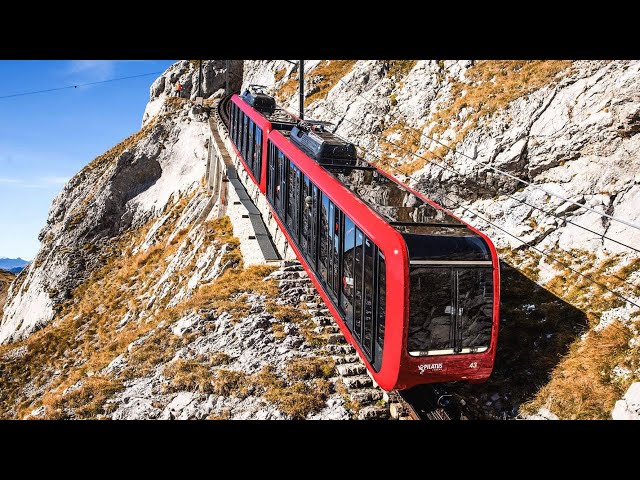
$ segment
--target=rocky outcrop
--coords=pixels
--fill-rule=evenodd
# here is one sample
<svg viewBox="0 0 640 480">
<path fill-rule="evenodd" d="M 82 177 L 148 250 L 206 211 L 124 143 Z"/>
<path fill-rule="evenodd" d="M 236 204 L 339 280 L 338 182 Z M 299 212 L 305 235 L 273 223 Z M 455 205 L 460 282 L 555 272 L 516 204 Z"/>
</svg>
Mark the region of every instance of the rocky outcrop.
<svg viewBox="0 0 640 480">
<path fill-rule="evenodd" d="M 150 88 L 150 99 L 145 109 L 142 122 L 143 126 L 158 113 L 167 98 L 176 96 L 176 83 L 180 83 L 182 87 L 181 98 L 194 100 L 198 94 L 198 78 L 200 71 L 198 60 L 182 60 L 175 63 L 153 82 Z M 242 79 L 243 61 L 239 60 L 202 60 L 201 96 L 206 99 L 222 94 L 227 79 L 231 90 L 238 90 Z M 229 70 L 227 75 L 227 61 Z"/>
<path fill-rule="evenodd" d="M 629 388 L 621 400 L 617 401 L 612 414 L 612 418 L 615 420 L 640 420 L 640 382 L 634 382 Z"/>
<path fill-rule="evenodd" d="M 125 231 L 142 226 L 148 219 L 161 213 L 175 194 L 186 192 L 199 183 L 203 175 L 206 158 L 205 142 L 208 136 L 208 126 L 202 107 L 191 107 L 185 106 L 166 105 L 145 128 L 92 162 L 71 179 L 53 201 L 46 223 L 40 234 L 41 247 L 34 261 L 22 274 L 10 290 L 4 316 L 0 324 L 0 343 L 22 338 L 51 321 L 63 302 L 71 299 L 71 293 L 101 262 L 99 252 Z"/>
<path fill-rule="evenodd" d="M 426 194 L 490 235 L 500 250 L 503 259 L 557 296 L 558 302 L 568 302 L 586 314 L 592 327 L 623 327 L 616 340 L 619 368 L 589 360 L 589 351 L 613 347 L 598 344 L 601 334 L 575 336 L 577 362 L 592 365 L 592 376 L 603 388 L 602 402 L 587 414 L 575 401 L 582 394 L 559 382 L 540 392 L 530 414 L 542 407 L 549 413 L 540 417 L 580 418 L 596 414 L 605 419 L 613 406 L 609 394 L 640 377 L 636 362 L 638 342 L 627 345 L 628 337 L 638 338 L 638 309 L 584 279 L 591 278 L 640 305 L 636 286 L 640 281 L 640 230 L 598 214 L 602 212 L 636 225 L 640 225 L 640 137 L 638 133 L 640 117 L 640 61 L 519 62 L 495 61 L 368 61 L 309 62 L 306 66 L 307 117 L 333 122 L 336 132 L 358 145 L 361 155 Z M 244 84 L 267 84 L 285 107 L 297 112 L 296 66 L 282 61 L 246 62 Z M 519 317 L 504 319 L 515 327 L 526 318 L 526 304 L 517 308 Z M 569 363 L 559 365 L 558 378 L 573 378 Z M 541 331 L 538 347 L 558 333 Z M 535 250 L 527 249 L 523 242 L 553 256 L 545 258 Z M 556 388 L 566 393 L 567 401 L 559 401 Z M 525 303 L 544 309 L 534 298 Z M 516 351 L 506 353 L 511 358 L 520 358 Z M 514 391 L 503 391 L 506 396 L 513 397 Z M 621 378 L 616 371 L 630 372 Z"/>
<path fill-rule="evenodd" d="M 602 254 L 629 253 L 628 249 L 562 221 L 550 219 L 543 212 L 524 206 L 504 195 L 512 195 L 522 202 L 538 204 L 547 194 L 495 172 L 492 168 L 500 169 L 556 194 L 577 200 L 589 207 L 639 224 L 640 164 L 636 153 L 640 148 L 638 130 L 640 123 L 640 62 L 576 62 L 548 77 L 548 82 L 530 93 L 498 106 L 489 118 L 474 119 L 472 111 L 451 109 L 456 118 L 439 118 L 439 112 L 449 107 L 453 87 L 462 88 L 463 94 L 484 94 L 464 74 L 480 64 L 469 61 L 411 61 L 407 72 L 391 75 L 387 61 L 357 61 L 344 77 L 333 80 L 333 86 L 307 107 L 308 115 L 335 123 L 336 132 L 360 146 L 369 160 L 391 159 L 392 166 L 399 168 L 420 159 L 404 150 L 390 151 L 388 141 L 402 144 L 416 155 L 434 159 L 414 171 L 407 181 L 432 193 L 455 208 L 446 195 L 509 227 L 516 227 L 515 234 L 544 248 L 555 245 L 565 248 L 582 248 Z M 640 247 L 640 232 L 551 196 L 542 207 L 599 233 Z M 281 92 L 297 67 L 281 61 L 246 62 L 244 85 L 259 83 L 272 86 L 273 92 Z M 519 247 L 520 243 L 496 229 L 491 236 L 504 245 Z M 443 143 L 456 145 L 456 152 L 441 148 L 440 159 L 429 155 L 441 145 L 429 139 L 427 135 Z M 282 103 L 294 110 L 298 108 L 295 88 Z M 310 62 L 304 66 L 312 84 L 317 62 Z M 455 133 L 465 127 L 471 129 L 456 143 Z M 447 130 L 433 128 L 436 119 L 447 123 Z M 523 226 L 529 218 L 535 220 L 539 228 Z M 388 168 L 393 174 L 405 177 L 397 170 Z M 470 218 L 462 209 L 456 212 Z"/>
<path fill-rule="evenodd" d="M 354 398 L 375 401 L 379 393 L 352 394 L 341 388 L 317 346 L 331 338 L 324 325 L 290 317 L 294 292 L 265 290 L 268 281 L 241 268 L 237 244 L 224 224 L 205 221 L 209 198 L 200 184 L 206 164 L 207 108 L 224 86 L 226 61 L 203 61 L 202 106 L 195 105 L 198 70 L 193 61 L 178 61 L 152 84 L 141 131 L 90 163 L 65 186 L 52 205 L 36 260 L 12 283 L 0 328 L 0 379 L 17 379 L 0 387 L 3 417 L 92 418 L 344 418 L 354 416 Z M 452 394 L 467 398 L 477 416 L 511 418 L 527 400 L 530 418 L 606 418 L 622 392 L 640 378 L 637 310 L 572 273 L 577 270 L 636 302 L 640 271 L 638 255 L 616 241 L 640 248 L 640 231 L 596 213 L 600 212 L 640 224 L 640 81 L 640 62 L 594 61 L 562 62 L 372 61 L 307 61 L 307 116 L 334 122 L 336 132 L 357 144 L 362 156 L 424 192 L 489 234 L 500 249 L 502 258 L 523 274 L 517 285 L 540 284 L 546 293 L 510 292 L 507 284 L 499 357 L 500 364 L 487 386 L 452 387 Z M 281 103 L 297 111 L 296 65 L 283 61 L 230 62 L 231 88 L 260 83 L 271 87 Z M 472 212 L 564 262 L 565 266 L 524 249 L 521 243 Z M 348 383 L 361 383 L 361 370 L 346 360 L 335 370 L 347 372 Z M 516 333 L 525 327 L 533 354 L 523 357 Z M 634 409 L 628 393 L 616 406 L 616 417 Z M 183 85 L 182 98 L 173 98 L 177 80 Z M 584 384 L 599 394 L 595 400 L 585 394 Z M 532 377 L 532 359 L 544 366 Z M 567 312 L 562 322 L 554 317 L 556 312 Z M 593 360 L 588 352 L 606 352 Z M 376 415 L 374 405 L 362 416 Z"/>
</svg>

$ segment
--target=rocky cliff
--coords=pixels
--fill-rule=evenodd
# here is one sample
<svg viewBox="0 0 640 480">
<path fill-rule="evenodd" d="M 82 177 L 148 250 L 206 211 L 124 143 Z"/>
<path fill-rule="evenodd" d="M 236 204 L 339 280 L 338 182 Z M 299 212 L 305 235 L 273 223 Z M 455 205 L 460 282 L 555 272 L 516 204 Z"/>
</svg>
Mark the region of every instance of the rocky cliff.
<svg viewBox="0 0 640 480">
<path fill-rule="evenodd" d="M 198 72 L 196 61 L 179 61 L 153 83 L 141 131 L 91 162 L 67 184 L 52 205 L 36 259 L 12 284 L 0 326 L 0 413 L 1 417 L 92 418 L 349 418 L 358 409 L 336 388 L 334 361 L 325 353 L 326 334 L 296 307 L 302 290 L 281 288 L 299 273 L 264 267 L 243 268 L 238 246 L 228 221 L 207 219 L 208 195 L 202 186 L 208 133 L 207 107 L 229 77 L 232 87 L 265 84 L 288 108 L 297 109 L 297 67 L 283 61 L 229 62 L 230 76 L 225 76 L 226 61 L 204 61 L 204 106 L 194 105 Z M 640 224 L 640 135 L 640 62 L 366 61 L 308 61 L 306 85 L 306 115 L 333 122 L 338 133 L 357 144 L 363 157 L 426 193 L 490 235 L 499 248 L 503 264 L 501 336 L 495 373 L 486 385 L 452 385 L 449 392 L 463 400 L 472 415 L 482 418 L 609 418 L 614 405 L 640 376 L 639 310 L 608 290 L 639 304 L 640 261 L 634 248 L 640 250 L 640 231 L 595 212 Z M 183 98 L 172 98 L 177 80 L 184 86 Z M 503 229 L 539 250 L 527 248 Z M 622 403 L 635 405 L 628 394 Z"/>
<path fill-rule="evenodd" d="M 306 115 L 334 123 L 336 132 L 355 143 L 365 158 L 427 194 L 490 235 L 499 248 L 505 264 L 504 276 L 524 275 L 519 281 L 503 282 L 502 337 L 495 378 L 484 388 L 474 389 L 479 404 L 489 404 L 494 416 L 535 413 L 542 407 L 563 418 L 604 418 L 634 379 L 640 379 L 638 308 L 606 290 L 610 289 L 640 305 L 640 230 L 596 213 L 600 212 L 640 225 L 640 61 L 344 61 L 306 63 Z M 244 83 L 269 85 L 282 103 L 297 112 L 297 66 L 281 61 L 246 62 Z M 519 378 L 503 384 L 501 375 L 516 371 Z M 534 345 L 534 355 L 518 336 Z M 513 291 L 518 284 L 525 292 Z M 531 384 L 546 386 L 539 390 Z"/>
<path fill-rule="evenodd" d="M 227 217 L 213 218 L 210 197 L 203 183 L 209 137 L 209 110 L 186 97 L 192 90 L 188 79 L 198 74 L 192 62 L 178 62 L 151 86 L 150 104 L 155 112 L 138 132 L 93 161 L 73 177 L 54 200 L 41 235 L 41 247 L 34 262 L 12 283 L 0 331 L 0 418 L 169 418 L 348 418 L 357 413 L 336 382 L 335 362 L 325 349 L 327 332 L 298 306 L 302 293 L 310 297 L 304 276 L 295 265 L 244 267 L 238 240 Z M 215 73 L 204 89 L 204 97 L 214 97 L 225 77 L 216 60 L 204 63 L 203 71 Z M 185 86 L 185 98 L 170 98 L 165 92 L 177 77 Z"/>
</svg>

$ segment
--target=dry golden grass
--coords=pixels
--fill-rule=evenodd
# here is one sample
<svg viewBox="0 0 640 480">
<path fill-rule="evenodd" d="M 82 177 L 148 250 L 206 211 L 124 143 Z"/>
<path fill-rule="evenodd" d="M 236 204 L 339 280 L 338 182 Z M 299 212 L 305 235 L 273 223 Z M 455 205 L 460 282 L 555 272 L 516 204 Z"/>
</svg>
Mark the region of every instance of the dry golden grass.
<svg viewBox="0 0 640 480">
<path fill-rule="evenodd" d="M 290 76 L 278 89 L 276 92 L 276 97 L 280 102 L 284 102 L 290 99 L 298 90 L 298 74 L 296 71 L 295 75 Z"/>
<path fill-rule="evenodd" d="M 181 343 L 180 338 L 175 336 L 166 328 L 157 328 L 151 332 L 149 336 L 139 345 L 133 348 L 127 357 L 127 367 L 123 370 L 122 375 L 125 379 L 139 378 L 150 374 L 158 365 L 170 361 L 175 355 L 176 349 Z"/>
<path fill-rule="evenodd" d="M 0 319 L 3 314 L 3 310 L 7 297 L 7 293 L 9 288 L 11 284 L 15 279 L 15 275 L 7 271 L 0 269 Z"/>
<path fill-rule="evenodd" d="M 387 76 L 397 81 L 401 80 L 402 78 L 406 77 L 416 64 L 418 62 L 415 60 L 385 60 L 384 62 L 387 69 Z"/>
<path fill-rule="evenodd" d="M 286 72 L 286 68 L 277 69 L 274 75 L 274 80 L 276 83 L 283 79 Z"/>
<path fill-rule="evenodd" d="M 322 377 L 327 378 L 331 376 L 335 370 L 335 362 L 330 357 L 326 358 L 314 357 L 299 357 L 289 360 L 285 368 L 285 372 L 288 378 L 292 380 L 305 380 Z"/>
<path fill-rule="evenodd" d="M 277 319 L 283 322 L 291 322 L 296 323 L 300 322 L 309 318 L 308 314 L 307 314 L 299 309 L 289 305 L 279 305 L 271 301 L 266 304 L 266 311 Z"/>
<path fill-rule="evenodd" d="M 356 417 L 361 408 L 359 403 L 351 400 L 351 397 L 349 391 L 341 379 L 339 379 L 335 384 L 335 389 L 338 394 L 343 398 L 344 404 L 345 409 L 353 413 Z"/>
<path fill-rule="evenodd" d="M 203 393 L 213 393 L 212 374 L 203 359 L 193 359 L 189 360 L 183 359 L 178 359 L 164 367 L 163 374 L 170 382 L 168 390 L 173 392 L 182 391 L 197 391 Z"/>
<path fill-rule="evenodd" d="M 89 419 L 94 418 L 98 415 L 107 413 L 104 408 L 106 400 L 122 388 L 121 382 L 110 378 L 93 376 L 83 380 L 81 386 L 61 395 L 52 394 L 48 395 L 44 398 L 42 403 L 45 408 L 45 413 L 44 417 L 48 419 L 65 419 L 69 418 L 80 419 Z"/>
<path fill-rule="evenodd" d="M 637 369 L 640 356 L 640 348 L 631 349 L 628 345 L 631 335 L 627 328 L 617 323 L 613 323 L 599 332 L 591 331 L 584 341 L 575 341 L 568 353 L 552 372 L 550 381 L 538 392 L 534 399 L 523 406 L 522 411 L 526 413 L 535 413 L 540 407 L 547 407 L 563 419 L 610 419 L 610 413 L 616 400 L 620 399 L 626 390 L 629 382 L 617 382 L 612 380 L 612 372 L 614 367 L 627 364 L 632 361 Z"/>
<path fill-rule="evenodd" d="M 305 106 L 309 105 L 315 101 L 326 97 L 328 93 L 338 82 L 342 78 L 349 73 L 357 61 L 355 60 L 333 60 L 329 61 L 324 61 L 309 73 L 309 81 L 313 81 L 314 79 L 318 79 L 313 92 L 305 98 Z"/>
<path fill-rule="evenodd" d="M 320 410 L 325 406 L 327 398 L 331 393 L 331 384 L 326 380 L 322 378 L 317 378 L 309 382 L 297 381 L 291 384 L 287 384 L 285 380 L 277 375 L 272 367 L 264 367 L 259 373 L 254 376 L 253 381 L 256 386 L 262 387 L 264 391 L 263 396 L 266 400 L 276 405 L 280 411 L 296 419 L 304 419 L 308 414 L 316 412 Z"/>
<path fill-rule="evenodd" d="M 224 369 L 218 369 L 215 374 L 212 380 L 213 393 L 226 397 L 233 395 L 239 398 L 244 398 L 248 395 L 249 377 L 247 374 L 241 371 Z"/>
<path fill-rule="evenodd" d="M 262 294 L 268 297 L 278 295 L 278 288 L 274 281 L 263 281 L 265 277 L 275 270 L 274 266 L 256 265 L 243 269 L 230 269 L 225 271 L 214 283 L 203 286 L 184 304 L 188 308 L 207 308 L 216 309 L 221 312 L 226 311 L 237 318 L 248 314 L 251 306 L 245 301 L 248 293 Z"/>
<path fill-rule="evenodd" d="M 630 330 L 619 322 L 615 321 L 600 332 L 590 330 L 584 341 L 579 338 L 562 337 L 559 331 L 555 334 L 556 340 L 568 343 L 569 347 L 559 363 L 553 359 L 538 359 L 556 366 L 550 372 L 549 381 L 520 409 L 524 413 L 533 413 L 542 407 L 548 408 L 562 418 L 573 419 L 608 418 L 616 400 L 620 398 L 633 379 L 632 378 L 616 380 L 612 375 L 613 368 L 617 366 L 636 371 L 640 365 L 640 348 L 629 348 Z M 624 301 L 592 282 L 556 262 L 547 261 L 560 272 L 545 285 L 549 292 L 581 311 L 586 319 L 585 329 L 591 329 L 599 323 L 603 312 L 622 305 Z M 613 256 L 599 263 L 595 255 L 589 252 L 573 250 L 569 252 L 556 251 L 551 253 L 554 257 L 586 276 L 624 295 L 638 295 L 640 291 L 638 285 L 628 284 L 630 275 L 640 269 L 640 259 L 636 258 L 622 265 L 620 256 Z M 521 252 L 517 253 L 502 251 L 503 256 L 508 255 L 518 259 L 518 263 L 531 260 L 530 266 L 523 269 L 527 275 L 537 280 L 537 262 L 540 256 L 530 259 Z M 532 296 L 530 300 L 547 320 L 555 318 L 557 307 L 547 304 L 537 304 Z"/>
<path fill-rule="evenodd" d="M 210 365 L 215 366 L 224 365 L 230 363 L 231 358 L 228 354 L 221 352 L 216 352 L 208 354 L 208 361 Z"/>
<path fill-rule="evenodd" d="M 393 142 L 401 145 L 413 153 L 417 152 L 422 134 L 428 123 L 432 125 L 426 133 L 431 137 L 440 135 L 453 125 L 456 130 L 454 138 L 444 142 L 452 148 L 456 147 L 472 129 L 478 126 L 481 121 L 489 119 L 493 114 L 513 101 L 555 81 L 559 74 L 571 67 L 572 61 L 502 61 L 493 60 L 478 62 L 466 71 L 466 77 L 470 82 L 453 81 L 451 89 L 451 100 L 434 113 L 427 123 L 417 128 L 411 127 L 399 122 L 387 128 L 383 133 L 385 137 L 396 132 L 401 136 Z M 387 156 L 410 159 L 402 167 L 402 171 L 409 175 L 422 168 L 430 160 L 437 161 L 447 154 L 449 149 L 440 145 L 432 151 L 428 151 L 421 155 L 424 159 L 415 157 L 404 150 L 386 142 L 382 145 L 383 157 L 380 162 L 381 169 L 393 160 L 383 158 Z M 466 108 L 463 120 L 458 119 Z"/>
<path fill-rule="evenodd" d="M 187 231 L 180 231 L 176 241 L 168 243 L 168 238 L 175 229 L 175 224 L 188 204 L 189 198 L 178 199 L 167 209 L 171 219 L 156 233 L 156 244 L 142 253 L 131 254 L 131 246 L 140 244 L 151 228 L 152 222 L 140 229 L 126 233 L 116 243 L 102 251 L 103 265 L 92 273 L 89 278 L 73 291 L 72 299 L 63 305 L 56 320 L 23 341 L 0 347 L 0 418 L 20 418 L 41 404 L 53 405 L 60 401 L 59 392 L 85 378 L 88 372 L 99 372 L 117 356 L 125 353 L 128 365 L 121 374 L 122 378 L 133 378 L 148 374 L 158 365 L 173 358 L 176 348 L 188 341 L 189 336 L 175 337 L 166 327 L 158 328 L 159 322 L 176 320 L 188 311 L 200 307 L 196 302 L 189 302 L 170 309 L 158 309 L 143 320 L 137 320 L 138 315 L 145 309 L 147 300 L 137 297 L 157 282 L 166 269 L 169 259 L 178 248 Z M 207 234 L 210 242 L 200 247 L 204 251 L 213 240 L 222 243 L 231 239 L 229 223 L 222 220 L 207 225 Z M 27 353 L 10 361 L 2 358 L 24 346 Z M 129 344 L 149 333 L 145 341 L 128 351 Z M 132 319 L 119 329 L 117 324 L 127 314 Z M 228 359 L 221 356 L 213 363 L 225 363 Z M 258 286 L 264 291 L 269 290 L 265 281 Z M 232 251 L 237 248 L 237 241 L 230 242 Z M 220 228 L 220 239 L 215 236 L 215 228 Z M 37 393 L 40 387 L 46 392 L 40 397 Z M 55 370 L 60 370 L 64 374 L 53 376 Z M 81 401 L 74 397 L 73 406 Z M 85 416 L 86 411 L 73 414 Z M 228 293 L 229 285 L 221 288 Z M 95 405 L 87 411 L 97 411 Z"/>
<path fill-rule="evenodd" d="M 283 325 L 279 323 L 272 323 L 271 326 L 274 337 L 278 340 L 282 340 L 286 337 L 286 333 L 284 331 L 284 325 Z"/>
</svg>

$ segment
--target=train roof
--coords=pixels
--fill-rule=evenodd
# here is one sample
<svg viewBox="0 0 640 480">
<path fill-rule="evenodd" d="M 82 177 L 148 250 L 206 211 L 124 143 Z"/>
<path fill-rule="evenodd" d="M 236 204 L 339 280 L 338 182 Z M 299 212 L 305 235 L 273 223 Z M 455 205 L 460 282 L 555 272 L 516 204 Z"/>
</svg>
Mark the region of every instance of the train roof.
<svg viewBox="0 0 640 480">
<path fill-rule="evenodd" d="M 402 234 L 407 244 L 412 261 L 447 259 L 454 258 L 465 261 L 491 261 L 491 254 L 489 248 L 480 235 L 475 232 L 466 224 L 444 210 L 434 206 L 398 182 L 388 177 L 357 156 L 355 146 L 342 138 L 321 128 L 315 129 L 314 125 L 321 122 L 308 121 L 300 122 L 283 110 L 277 108 L 275 112 L 280 112 L 292 119 L 281 128 L 271 120 L 269 113 L 261 112 L 285 137 L 353 192 L 360 199 L 381 216 L 395 229 Z"/>
<path fill-rule="evenodd" d="M 271 123 L 274 129 L 289 131 L 295 126 L 298 121 L 295 117 L 290 114 L 285 110 L 276 105 L 275 98 L 264 93 L 261 89 L 262 87 L 253 85 L 239 96 L 242 100 L 263 116 L 267 120 Z"/>
<path fill-rule="evenodd" d="M 312 124 L 305 128 L 301 123 L 292 129 L 290 136 L 290 140 L 294 143 L 308 155 L 322 165 L 354 165 L 357 160 L 357 154 L 355 146 L 351 143 L 336 135 L 323 129 L 324 124 L 316 125 Z"/>
</svg>

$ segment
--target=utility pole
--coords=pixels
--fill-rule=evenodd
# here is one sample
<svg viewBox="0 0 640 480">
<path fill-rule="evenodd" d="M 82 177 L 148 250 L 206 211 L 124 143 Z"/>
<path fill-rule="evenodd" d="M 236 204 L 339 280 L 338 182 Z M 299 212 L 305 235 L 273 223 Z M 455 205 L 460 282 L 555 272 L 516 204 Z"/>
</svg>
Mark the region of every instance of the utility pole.
<svg viewBox="0 0 640 480">
<path fill-rule="evenodd" d="M 199 60 L 199 65 L 198 84 L 198 92 L 197 97 L 201 97 L 201 88 L 202 70 L 202 60 Z"/>
<path fill-rule="evenodd" d="M 301 120 L 304 120 L 304 60 L 299 60 L 299 116 Z"/>
<path fill-rule="evenodd" d="M 229 91 L 229 69 L 230 61 L 228 60 L 226 60 L 225 77 L 225 93 L 227 94 L 231 93 Z"/>
</svg>

